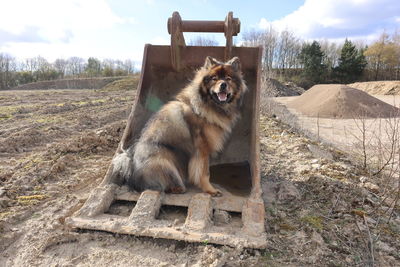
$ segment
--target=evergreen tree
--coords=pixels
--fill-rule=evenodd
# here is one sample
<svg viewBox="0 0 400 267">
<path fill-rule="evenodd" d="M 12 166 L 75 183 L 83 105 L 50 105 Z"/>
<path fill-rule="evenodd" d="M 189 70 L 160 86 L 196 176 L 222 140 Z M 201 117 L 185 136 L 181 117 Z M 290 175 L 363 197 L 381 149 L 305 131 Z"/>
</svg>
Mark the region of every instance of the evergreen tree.
<svg viewBox="0 0 400 267">
<path fill-rule="evenodd" d="M 335 73 L 338 79 L 343 83 L 350 83 L 356 81 L 362 75 L 363 71 L 366 66 L 366 61 L 365 57 L 363 53 L 363 49 L 358 50 L 352 42 L 346 39 L 341 51 L 341 54 L 339 60 L 339 65 L 335 69 Z"/>
<path fill-rule="evenodd" d="M 299 58 L 300 62 L 303 66 L 302 75 L 306 82 L 309 86 L 326 81 L 327 71 L 327 67 L 323 64 L 324 54 L 321 49 L 320 45 L 317 41 L 313 41 L 312 44 L 304 44 L 301 51 Z"/>
</svg>

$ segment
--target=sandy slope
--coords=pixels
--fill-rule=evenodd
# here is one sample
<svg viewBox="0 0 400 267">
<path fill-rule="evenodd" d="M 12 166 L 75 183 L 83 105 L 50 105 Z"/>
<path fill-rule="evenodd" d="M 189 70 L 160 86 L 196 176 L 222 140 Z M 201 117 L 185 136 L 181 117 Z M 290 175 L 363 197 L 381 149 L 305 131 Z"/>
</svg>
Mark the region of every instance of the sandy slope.
<svg viewBox="0 0 400 267">
<path fill-rule="evenodd" d="M 400 93 L 400 81 L 374 81 L 372 82 L 360 82 L 349 84 L 348 85 L 348 86 L 353 87 L 366 92 L 373 95 L 399 95 Z"/>
</svg>

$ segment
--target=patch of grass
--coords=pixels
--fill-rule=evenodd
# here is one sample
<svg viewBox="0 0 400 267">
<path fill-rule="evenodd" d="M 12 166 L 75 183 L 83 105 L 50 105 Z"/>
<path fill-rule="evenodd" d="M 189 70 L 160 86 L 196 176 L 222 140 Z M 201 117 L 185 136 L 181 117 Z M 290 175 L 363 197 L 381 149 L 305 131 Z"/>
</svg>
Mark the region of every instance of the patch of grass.
<svg viewBox="0 0 400 267">
<path fill-rule="evenodd" d="M 357 208 L 358 209 L 354 209 L 350 212 L 354 215 L 357 215 L 361 217 L 363 217 L 367 215 L 367 212 L 361 209 Z"/>
<path fill-rule="evenodd" d="M 301 221 L 305 223 L 311 227 L 318 230 L 323 230 L 323 218 L 320 216 L 316 216 L 308 215 L 310 216 L 305 216 L 301 218 Z"/>
<path fill-rule="evenodd" d="M 41 117 L 43 118 L 36 119 L 33 121 L 43 124 L 56 123 L 62 121 L 59 118 L 55 117 Z"/>
<path fill-rule="evenodd" d="M 93 100 L 90 102 L 94 104 L 97 103 L 104 103 L 108 101 L 105 99 L 95 99 L 97 100 Z"/>
<path fill-rule="evenodd" d="M 29 195 L 27 196 L 21 196 L 17 197 L 17 202 L 21 205 L 28 206 L 37 204 L 42 200 L 47 198 L 47 196 L 45 195 Z"/>
<path fill-rule="evenodd" d="M 12 118 L 15 113 L 17 113 L 20 107 L 21 106 L 5 106 L 1 107 L 0 105 L 0 121 L 2 120 L 6 120 Z"/>
<path fill-rule="evenodd" d="M 12 212 L 8 211 L 6 212 L 1 212 L 0 215 L 0 220 L 5 218 L 12 214 Z"/>
<path fill-rule="evenodd" d="M 388 223 L 390 224 L 385 224 L 381 226 L 381 231 L 386 234 L 390 236 L 397 238 L 395 239 L 400 239 L 400 226 L 397 225 L 392 223 Z"/>
<path fill-rule="evenodd" d="M 22 168 L 27 169 L 28 169 L 39 163 L 44 162 L 44 160 L 40 158 L 34 158 L 32 157 L 27 164 Z"/>
<path fill-rule="evenodd" d="M 81 106 L 89 104 L 89 102 L 85 101 L 80 101 L 76 102 L 73 102 L 72 104 L 77 106 Z"/>
<path fill-rule="evenodd" d="M 280 258 L 282 256 L 281 253 L 273 251 L 266 251 L 261 254 L 261 258 L 262 262 L 266 263 L 267 265 L 265 266 L 269 266 L 273 267 L 278 265 L 273 264 L 273 261 L 276 259 Z"/>
<path fill-rule="evenodd" d="M 348 179 L 348 177 L 344 174 L 338 171 L 334 170 L 325 169 L 321 169 L 320 172 L 321 174 L 334 179 L 342 181 Z"/>
<path fill-rule="evenodd" d="M 12 118 L 12 115 L 10 114 L 0 114 L 0 122 L 2 120 L 6 120 Z"/>
<path fill-rule="evenodd" d="M 288 231 L 293 231 L 297 229 L 296 227 L 288 223 L 280 223 L 279 226 L 281 230 Z"/>
</svg>

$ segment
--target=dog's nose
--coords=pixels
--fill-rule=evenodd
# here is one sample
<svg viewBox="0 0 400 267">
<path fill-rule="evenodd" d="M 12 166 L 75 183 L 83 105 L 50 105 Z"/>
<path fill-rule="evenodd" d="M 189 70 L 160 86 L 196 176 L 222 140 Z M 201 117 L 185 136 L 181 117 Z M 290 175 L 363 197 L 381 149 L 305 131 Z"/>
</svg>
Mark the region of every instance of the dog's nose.
<svg viewBox="0 0 400 267">
<path fill-rule="evenodd" d="M 226 90 L 227 85 L 224 81 L 222 84 L 221 82 L 220 89 L 222 90 Z"/>
</svg>

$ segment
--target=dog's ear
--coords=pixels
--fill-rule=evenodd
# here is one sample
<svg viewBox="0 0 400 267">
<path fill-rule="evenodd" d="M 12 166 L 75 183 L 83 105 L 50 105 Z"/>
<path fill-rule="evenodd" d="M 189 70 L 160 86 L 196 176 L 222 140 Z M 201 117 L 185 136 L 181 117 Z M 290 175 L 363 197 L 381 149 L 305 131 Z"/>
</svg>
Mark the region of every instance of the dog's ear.
<svg viewBox="0 0 400 267">
<path fill-rule="evenodd" d="M 226 64 L 231 65 L 232 69 L 236 72 L 242 71 L 241 70 L 241 63 L 239 58 L 237 57 L 233 57 L 233 58 L 229 60 Z"/>
<path fill-rule="evenodd" d="M 209 56 L 207 56 L 205 62 L 204 66 L 203 67 L 207 69 L 211 68 L 216 65 L 220 65 L 222 63 L 220 62 L 214 58 L 213 58 Z"/>
</svg>

